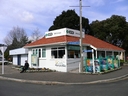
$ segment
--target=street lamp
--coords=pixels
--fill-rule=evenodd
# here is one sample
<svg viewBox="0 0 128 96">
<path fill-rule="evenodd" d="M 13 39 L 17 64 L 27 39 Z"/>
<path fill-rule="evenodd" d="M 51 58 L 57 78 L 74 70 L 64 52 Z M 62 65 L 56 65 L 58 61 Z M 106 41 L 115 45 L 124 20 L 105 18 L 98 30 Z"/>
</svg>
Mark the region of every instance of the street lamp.
<svg viewBox="0 0 128 96">
<path fill-rule="evenodd" d="M 4 51 L 5 51 L 7 47 L 8 46 L 4 44 L 0 44 L 0 48 L 2 53 L 2 74 L 4 74 Z"/>
</svg>

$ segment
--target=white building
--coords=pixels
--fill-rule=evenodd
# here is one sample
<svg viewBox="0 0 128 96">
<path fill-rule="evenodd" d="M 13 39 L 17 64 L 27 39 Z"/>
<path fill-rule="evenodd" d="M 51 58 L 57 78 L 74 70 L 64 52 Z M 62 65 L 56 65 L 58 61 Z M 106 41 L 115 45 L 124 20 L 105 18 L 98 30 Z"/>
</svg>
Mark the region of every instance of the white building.
<svg viewBox="0 0 128 96">
<path fill-rule="evenodd" d="M 28 49 L 28 61 L 30 65 L 30 67 L 39 68 L 47 68 L 63 72 L 67 72 L 71 70 L 75 69 L 79 67 L 80 57 L 80 49 L 79 45 L 80 33 L 79 31 L 67 28 L 63 28 L 57 30 L 46 32 L 44 37 L 36 41 L 26 45 L 24 48 Z M 83 31 L 83 50 L 87 50 L 94 49 L 95 57 L 98 58 L 99 56 L 103 56 L 104 57 L 108 55 L 112 55 L 114 56 L 122 54 L 124 54 L 121 56 L 125 57 L 125 50 L 116 46 L 110 44 L 94 37 L 89 35 L 85 35 Z M 20 51 L 16 50 L 18 52 L 16 55 L 14 53 L 16 52 L 12 52 L 11 55 L 15 55 L 18 59 L 18 55 Z M 90 58 L 91 54 L 90 53 L 86 53 L 85 56 L 89 58 Z M 23 63 L 26 58 L 23 60 L 20 61 L 23 61 Z M 17 64 L 17 62 L 13 62 L 16 64 Z M 24 49 L 24 53 L 26 52 Z M 26 55 L 24 56 L 26 57 Z M 17 58 L 13 58 L 15 59 Z M 13 60 L 15 61 L 17 60 Z"/>
<path fill-rule="evenodd" d="M 22 65 L 23 66 L 25 62 L 25 60 L 28 60 L 28 49 L 23 48 L 19 48 L 17 49 L 11 50 L 10 49 L 9 54 L 12 55 L 12 63 L 15 65 Z"/>
</svg>

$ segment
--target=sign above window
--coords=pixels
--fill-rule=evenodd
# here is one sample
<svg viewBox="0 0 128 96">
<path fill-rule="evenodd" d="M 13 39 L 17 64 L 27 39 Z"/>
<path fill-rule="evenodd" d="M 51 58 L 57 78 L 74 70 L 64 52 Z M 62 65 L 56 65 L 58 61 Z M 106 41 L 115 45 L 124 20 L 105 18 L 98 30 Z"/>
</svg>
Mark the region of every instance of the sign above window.
<svg viewBox="0 0 128 96">
<path fill-rule="evenodd" d="M 72 29 L 67 28 L 63 28 L 61 29 L 50 31 L 45 33 L 45 38 L 50 38 L 54 37 L 67 35 L 76 37 L 80 37 L 80 31 Z M 82 36 L 84 39 L 85 35 L 84 32 L 82 32 Z"/>
</svg>

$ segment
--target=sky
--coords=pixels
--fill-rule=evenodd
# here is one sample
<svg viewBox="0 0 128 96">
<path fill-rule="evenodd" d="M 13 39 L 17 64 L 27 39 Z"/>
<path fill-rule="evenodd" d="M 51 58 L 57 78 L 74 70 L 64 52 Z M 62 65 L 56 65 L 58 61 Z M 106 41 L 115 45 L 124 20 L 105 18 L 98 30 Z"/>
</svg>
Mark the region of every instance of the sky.
<svg viewBox="0 0 128 96">
<path fill-rule="evenodd" d="M 4 44 L 4 38 L 6 38 L 11 30 L 14 28 L 12 27 L 17 27 L 17 26 L 24 29 L 27 34 L 28 38 L 29 37 L 33 34 L 31 33 L 38 28 L 42 35 L 43 36 L 45 32 L 47 32 L 51 25 L 52 27 L 54 21 L 57 15 L 58 16 L 63 12 L 61 11 L 74 10 L 79 16 L 79 7 L 70 7 L 73 6 L 79 6 L 79 0 L 0 0 L 0 43 Z M 92 21 L 99 20 L 99 21 L 104 20 L 111 17 L 113 15 L 117 15 L 126 17 L 126 21 L 128 22 L 128 0 L 82 0 L 82 6 L 91 6 L 89 7 L 82 7 L 82 16 L 89 19 L 90 24 Z"/>
</svg>

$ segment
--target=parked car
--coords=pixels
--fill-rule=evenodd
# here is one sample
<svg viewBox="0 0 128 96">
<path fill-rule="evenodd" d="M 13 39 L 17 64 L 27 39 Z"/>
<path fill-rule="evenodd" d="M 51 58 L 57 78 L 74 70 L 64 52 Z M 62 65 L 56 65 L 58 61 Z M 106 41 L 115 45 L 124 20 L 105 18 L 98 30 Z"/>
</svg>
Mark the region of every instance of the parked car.
<svg viewBox="0 0 128 96">
<path fill-rule="evenodd" d="M 4 61 L 4 64 L 7 65 L 8 63 L 8 61 Z M 2 61 L 0 61 L 0 65 L 2 65 Z"/>
<path fill-rule="evenodd" d="M 4 59 L 4 63 L 5 65 L 8 64 L 8 61 Z M 2 65 L 2 58 L 0 56 L 0 65 Z"/>
</svg>

